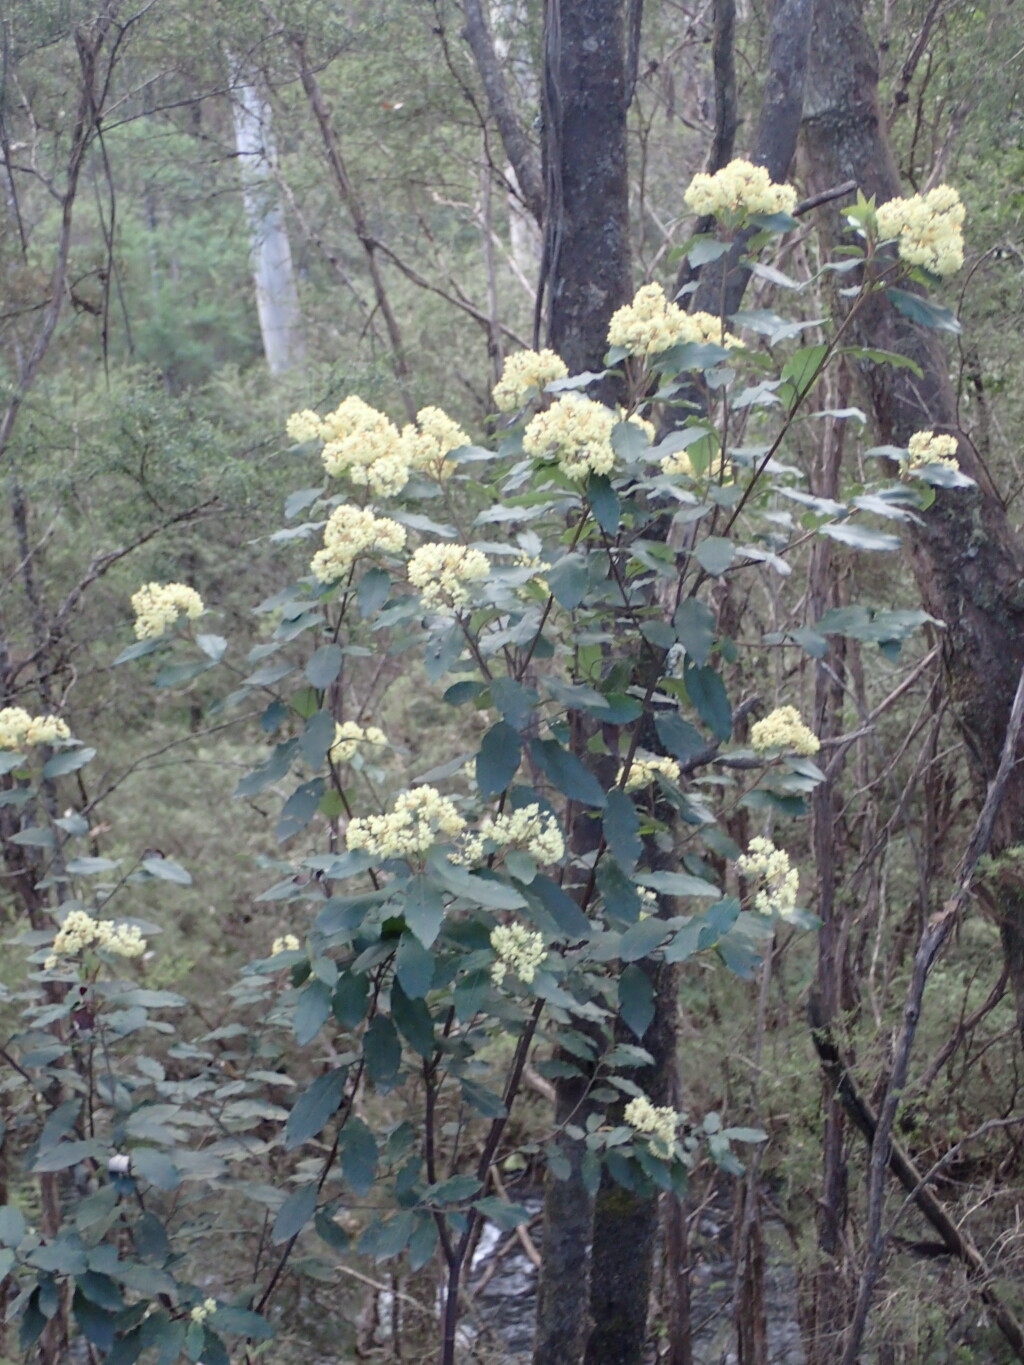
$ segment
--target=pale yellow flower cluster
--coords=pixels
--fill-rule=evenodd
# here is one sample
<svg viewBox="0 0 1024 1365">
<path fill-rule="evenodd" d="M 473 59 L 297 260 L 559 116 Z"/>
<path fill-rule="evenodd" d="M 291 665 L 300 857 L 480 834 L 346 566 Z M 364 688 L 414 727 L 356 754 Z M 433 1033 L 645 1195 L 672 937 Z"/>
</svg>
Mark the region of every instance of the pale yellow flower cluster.
<svg viewBox="0 0 1024 1365">
<path fill-rule="evenodd" d="M 346 843 L 349 850 L 363 848 L 372 857 L 381 859 L 402 858 L 413 859 L 426 853 L 437 841 L 457 838 L 465 830 L 465 822 L 452 801 L 430 786 L 420 786 L 399 795 L 390 814 L 355 818 L 349 824 L 346 834 Z"/>
<path fill-rule="evenodd" d="M 140 640 L 159 638 L 171 630 L 180 615 L 185 615 L 190 621 L 199 618 L 205 610 L 202 598 L 193 588 L 177 582 L 164 584 L 150 582 L 142 587 L 131 596 L 131 604 L 136 614 L 135 635 Z"/>
<path fill-rule="evenodd" d="M 193 1322 L 201 1325 L 210 1317 L 216 1313 L 218 1306 L 217 1301 L 212 1298 L 207 1298 L 202 1305 L 196 1305 L 190 1311 L 190 1317 Z"/>
<path fill-rule="evenodd" d="M 70 739 L 70 731 L 66 722 L 52 715 L 32 716 L 21 707 L 7 707 L 0 710 L 0 749 L 18 750 L 25 746 L 44 744 L 52 744 Z"/>
<path fill-rule="evenodd" d="M 46 970 L 51 970 L 57 966 L 61 958 L 71 957 L 89 948 L 98 948 L 126 958 L 140 957 L 147 947 L 138 926 L 116 925 L 112 922 L 95 920 L 86 911 L 72 910 L 67 915 L 54 940 L 53 949 L 44 964 Z"/>
<path fill-rule="evenodd" d="M 603 405 L 573 392 L 561 398 L 546 411 L 535 416 L 526 427 L 523 438 L 523 449 L 529 457 L 555 459 L 563 472 L 573 481 L 584 481 L 590 474 L 607 475 L 614 468 L 616 457 L 611 442 L 612 431 L 618 420 L 617 414 Z"/>
<path fill-rule="evenodd" d="M 725 464 L 723 452 L 720 452 L 711 459 L 709 466 L 702 476 L 698 476 L 692 460 L 686 449 L 663 456 L 659 465 L 663 474 L 670 476 L 683 476 L 689 478 L 700 478 L 729 485 L 734 481 L 730 478 L 722 478 Z"/>
<path fill-rule="evenodd" d="M 714 174 L 702 173 L 695 175 L 684 195 L 685 202 L 695 214 L 729 218 L 750 215 L 792 214 L 797 202 L 796 190 L 791 186 L 772 182 L 767 169 L 743 159 L 736 159 Z"/>
<path fill-rule="evenodd" d="M 323 425 L 317 413 L 309 409 L 305 409 L 290 415 L 286 422 L 286 433 L 294 441 L 300 445 L 314 440 L 323 439 Z"/>
<path fill-rule="evenodd" d="M 738 871 L 757 886 L 753 907 L 766 916 L 776 913 L 783 919 L 790 918 L 795 908 L 799 882 L 798 871 L 791 866 L 788 854 L 775 846 L 771 840 L 758 836 L 750 840 L 747 852 L 737 860 Z"/>
<path fill-rule="evenodd" d="M 565 854 L 565 841 L 557 820 L 552 814 L 542 811 L 538 803 L 531 803 L 515 811 L 485 817 L 477 834 L 469 837 L 459 857 L 459 861 L 471 865 L 483 860 L 488 843 L 503 848 L 522 848 L 541 864 L 559 863 Z"/>
<path fill-rule="evenodd" d="M 446 457 L 453 451 L 470 444 L 470 437 L 443 410 L 435 406 L 427 406 L 417 413 L 418 428 L 408 423 L 402 430 L 398 454 L 410 469 L 421 470 L 440 480 L 447 476 L 454 466 Z"/>
<path fill-rule="evenodd" d="M 369 486 L 376 496 L 390 496 L 400 492 L 408 480 L 409 470 L 407 462 L 399 454 L 399 431 L 388 418 L 356 395 L 350 395 L 331 413 L 320 422 L 316 433 L 324 443 L 321 456 L 326 472 L 334 478 L 346 474 L 353 482 Z M 288 432 L 294 437 L 311 429 L 315 414 L 305 411 L 289 419 Z"/>
<path fill-rule="evenodd" d="M 810 728 L 804 724 L 797 708 L 792 706 L 784 706 L 775 709 L 762 719 L 752 725 L 750 735 L 751 747 L 758 753 L 779 750 L 805 756 L 815 755 L 820 750 L 820 741 Z"/>
<path fill-rule="evenodd" d="M 393 519 L 376 517 L 371 510 L 343 504 L 334 509 L 324 529 L 324 547 L 315 554 L 310 564 L 311 573 L 322 583 L 330 583 L 338 581 L 359 556 L 379 551 L 396 554 L 404 548 L 406 541 L 406 529 Z"/>
<path fill-rule="evenodd" d="M 660 776 L 670 783 L 678 784 L 681 774 L 679 763 L 671 757 L 637 753 L 633 759 L 625 784 L 625 791 L 630 792 L 648 787 L 655 782 Z M 617 781 L 622 782 L 624 770 L 624 764 L 619 770 Z"/>
<path fill-rule="evenodd" d="M 631 303 L 614 312 L 609 325 L 608 340 L 610 346 L 620 346 L 632 355 L 647 356 L 659 354 L 678 344 L 689 343 L 721 345 L 730 348 L 742 346 L 742 341 L 731 333 L 724 332 L 721 320 L 705 312 L 687 313 L 674 302 L 668 301 L 660 284 L 653 283 L 640 288 Z"/>
<path fill-rule="evenodd" d="M 497 926 L 491 931 L 490 942 L 498 958 L 491 968 L 492 980 L 496 986 L 501 986 L 508 971 L 514 972 L 525 985 L 531 984 L 546 954 L 542 934 L 528 930 L 518 922 L 507 926 Z"/>
<path fill-rule="evenodd" d="M 330 760 L 338 764 L 350 762 L 361 743 L 380 748 L 388 748 L 387 738 L 378 727 L 371 725 L 364 728 L 352 720 L 336 724 L 334 741 L 329 751 Z"/>
<path fill-rule="evenodd" d="M 428 543 L 416 549 L 410 559 L 407 570 L 409 583 L 419 590 L 423 607 L 449 606 L 457 610 L 470 603 L 472 585 L 487 577 L 490 570 L 490 561 L 482 551 L 446 543 Z"/>
<path fill-rule="evenodd" d="M 637 1132 L 647 1137 L 650 1146 L 655 1153 L 665 1159 L 672 1157 L 678 1125 L 684 1117 L 668 1106 L 655 1106 L 645 1094 L 632 1099 L 624 1108 L 624 1121 Z"/>
<path fill-rule="evenodd" d="M 954 436 L 947 434 L 936 435 L 933 431 L 920 431 L 911 436 L 908 442 L 908 452 L 907 469 L 911 472 L 929 465 L 940 465 L 959 470 L 957 457 L 958 443 Z"/>
<path fill-rule="evenodd" d="M 505 360 L 501 376 L 493 391 L 494 401 L 499 412 L 510 412 L 517 410 L 538 393 L 542 392 L 547 384 L 568 376 L 567 366 L 555 352 L 549 349 L 544 349 L 538 352 L 527 350 L 510 355 Z"/>
<path fill-rule="evenodd" d="M 293 934 L 288 933 L 273 940 L 270 957 L 273 957 L 285 952 L 298 950 L 300 946 L 299 939 Z"/>
<path fill-rule="evenodd" d="M 878 235 L 884 240 L 896 239 L 900 259 L 911 265 L 923 267 L 938 277 L 952 275 L 962 268 L 964 259 L 962 228 L 965 216 L 965 209 L 956 190 L 948 185 L 941 185 L 925 194 L 889 200 L 877 209 Z"/>
</svg>

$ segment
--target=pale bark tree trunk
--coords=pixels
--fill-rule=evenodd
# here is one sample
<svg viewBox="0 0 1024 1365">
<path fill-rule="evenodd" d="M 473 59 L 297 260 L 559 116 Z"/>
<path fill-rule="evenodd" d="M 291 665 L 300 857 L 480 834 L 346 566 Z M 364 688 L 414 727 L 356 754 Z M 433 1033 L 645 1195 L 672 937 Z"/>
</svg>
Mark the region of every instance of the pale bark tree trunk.
<svg viewBox="0 0 1024 1365">
<path fill-rule="evenodd" d="M 233 62 L 232 112 L 246 216 L 248 220 L 252 268 L 260 329 L 266 361 L 272 374 L 280 374 L 305 360 L 305 345 L 293 261 L 280 194 L 274 175 L 275 152 L 271 130 L 271 112 L 268 100 Z"/>
</svg>

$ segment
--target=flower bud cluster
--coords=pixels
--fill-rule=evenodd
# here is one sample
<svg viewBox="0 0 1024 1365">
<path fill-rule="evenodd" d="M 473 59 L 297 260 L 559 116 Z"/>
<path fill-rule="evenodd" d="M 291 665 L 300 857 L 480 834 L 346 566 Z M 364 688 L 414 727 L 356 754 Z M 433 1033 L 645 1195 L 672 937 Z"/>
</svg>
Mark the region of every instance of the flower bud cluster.
<svg viewBox="0 0 1024 1365">
<path fill-rule="evenodd" d="M 695 214 L 729 218 L 751 215 L 792 214 L 796 206 L 797 196 L 793 186 L 773 183 L 767 169 L 743 159 L 735 159 L 714 174 L 702 173 L 695 175 L 684 195 L 685 202 Z"/>
<path fill-rule="evenodd" d="M 725 463 L 723 452 L 719 452 L 711 459 L 708 467 L 703 475 L 698 475 L 693 462 L 686 449 L 664 455 L 660 462 L 661 472 L 667 476 L 694 478 L 701 477 L 715 482 L 732 483 L 732 478 L 723 478 Z"/>
<path fill-rule="evenodd" d="M 567 366 L 555 352 L 549 349 L 544 349 L 539 352 L 528 350 L 516 353 L 506 358 L 500 379 L 492 392 L 498 412 L 513 412 L 522 407 L 528 400 L 544 390 L 547 384 L 568 376 Z"/>
<path fill-rule="evenodd" d="M 137 925 L 116 925 L 110 921 L 98 921 L 84 911 L 72 910 L 67 915 L 54 940 L 52 951 L 45 961 L 45 970 L 53 970 L 62 958 L 72 957 L 90 948 L 96 948 L 127 958 L 137 958 L 145 951 L 146 943 Z"/>
<path fill-rule="evenodd" d="M 784 919 L 790 918 L 795 910 L 799 881 L 798 871 L 791 866 L 788 854 L 775 846 L 771 840 L 758 836 L 750 840 L 748 851 L 737 860 L 738 871 L 755 885 L 754 909 L 767 916 L 777 914 Z"/>
<path fill-rule="evenodd" d="M 908 442 L 908 458 L 906 464 L 909 473 L 930 465 L 940 465 L 956 470 L 960 467 L 957 459 L 958 443 L 956 437 L 948 434 L 936 434 L 932 431 L 920 431 L 911 436 Z"/>
<path fill-rule="evenodd" d="M 142 587 L 131 596 L 131 604 L 136 614 L 135 635 L 140 640 L 159 638 L 171 630 L 180 615 L 184 615 L 190 620 L 198 619 L 203 613 L 204 605 L 199 593 L 189 586 L 175 582 L 164 584 L 150 582 Z"/>
<path fill-rule="evenodd" d="M 449 606 L 457 610 L 470 602 L 472 585 L 487 577 L 490 570 L 490 561 L 482 551 L 445 543 L 428 543 L 416 549 L 410 559 L 407 571 L 410 584 L 419 590 L 423 607 Z"/>
<path fill-rule="evenodd" d="M 952 275 L 962 268 L 964 259 L 962 227 L 965 216 L 964 206 L 956 190 L 948 185 L 941 185 L 923 195 L 892 199 L 878 207 L 876 218 L 879 235 L 884 240 L 896 239 L 899 258 L 912 266 L 921 266 L 936 276 Z"/>
<path fill-rule="evenodd" d="M 648 787 L 657 781 L 658 777 L 662 777 L 669 783 L 678 784 L 681 774 L 679 763 L 671 757 L 637 753 L 633 759 L 625 780 L 625 792 L 631 792 Z M 619 770 L 617 781 L 622 782 L 625 768 L 624 764 Z"/>
<path fill-rule="evenodd" d="M 645 1094 L 631 1099 L 624 1109 L 624 1121 L 637 1132 L 647 1137 L 649 1145 L 656 1154 L 665 1159 L 670 1158 L 674 1147 L 677 1127 L 684 1117 L 669 1106 L 655 1106 Z"/>
<path fill-rule="evenodd" d="M 456 838 L 465 830 L 465 822 L 450 799 L 442 796 L 432 786 L 421 786 L 399 794 L 390 813 L 356 818 L 350 821 L 346 833 L 346 843 L 349 850 L 363 848 L 372 858 L 383 859 L 402 858 L 411 859 L 423 856 L 435 843 Z"/>
<path fill-rule="evenodd" d="M 21 707 L 7 707 L 0 710 L 0 749 L 18 750 L 22 747 L 43 744 L 52 744 L 70 739 L 70 731 L 66 722 L 52 715 L 33 716 Z"/>
<path fill-rule="evenodd" d="M 361 727 L 357 722 L 347 721 L 336 725 L 334 741 L 329 751 L 330 759 L 337 764 L 346 763 L 352 759 L 361 743 L 378 748 L 388 748 L 388 741 L 383 732 L 376 726 Z"/>
<path fill-rule="evenodd" d="M 539 803 L 531 803 L 517 810 L 484 818 L 477 833 L 469 837 L 459 855 L 459 861 L 468 865 L 476 864 L 483 859 L 490 845 L 497 849 L 519 848 L 524 850 L 540 864 L 560 863 L 565 853 L 565 840 L 556 817 L 540 808 Z"/>
<path fill-rule="evenodd" d="M 618 309 L 611 318 L 608 334 L 609 345 L 622 347 L 632 355 L 647 356 L 659 354 L 680 343 L 715 344 L 730 348 L 742 346 L 742 341 L 732 334 L 724 331 L 721 320 L 705 312 L 687 313 L 674 302 L 668 301 L 660 284 L 652 283 L 640 288 L 631 303 Z"/>
<path fill-rule="evenodd" d="M 508 971 L 514 972 L 525 985 L 531 984 L 546 954 L 542 933 L 527 930 L 522 924 L 514 923 L 507 926 L 497 926 L 491 931 L 490 942 L 498 958 L 491 968 L 492 980 L 496 986 L 501 986 Z"/>
<path fill-rule="evenodd" d="M 300 946 L 299 940 L 294 934 L 288 933 L 273 940 L 270 957 L 273 957 L 286 952 L 299 950 Z"/>
<path fill-rule="evenodd" d="M 612 431 L 618 420 L 617 415 L 608 407 L 573 392 L 563 396 L 546 411 L 538 414 L 531 420 L 524 431 L 523 446 L 525 453 L 531 457 L 555 460 L 567 478 L 581 482 L 592 474 L 607 475 L 613 470 L 616 458 L 611 442 Z"/>
<path fill-rule="evenodd" d="M 208 1298 L 200 1305 L 194 1306 L 190 1311 L 190 1318 L 195 1323 L 201 1325 L 217 1311 L 218 1305 L 216 1300 L 212 1298 Z"/>
<path fill-rule="evenodd" d="M 343 504 L 334 509 L 324 529 L 324 547 L 315 554 L 310 564 L 311 573 L 322 583 L 337 582 L 359 556 L 376 552 L 397 554 L 404 548 L 406 541 L 406 529 L 393 519 L 376 517 L 371 510 Z"/>
<path fill-rule="evenodd" d="M 772 750 L 778 750 L 805 756 L 816 754 L 820 748 L 820 741 L 810 728 L 804 724 L 797 708 L 790 706 L 783 706 L 774 710 L 751 727 L 750 738 L 751 746 L 757 753 L 765 753 Z"/>
</svg>

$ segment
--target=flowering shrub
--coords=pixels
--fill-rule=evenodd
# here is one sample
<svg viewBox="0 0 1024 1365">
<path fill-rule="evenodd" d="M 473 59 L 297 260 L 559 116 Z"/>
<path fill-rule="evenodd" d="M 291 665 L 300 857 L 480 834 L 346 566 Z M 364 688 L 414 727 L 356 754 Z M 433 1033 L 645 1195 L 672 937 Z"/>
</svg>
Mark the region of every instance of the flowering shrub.
<svg viewBox="0 0 1024 1365">
<path fill-rule="evenodd" d="M 496 1165 L 536 1158 L 562 1179 L 572 1147 L 591 1190 L 606 1172 L 630 1190 L 683 1189 L 698 1151 L 737 1171 L 732 1145 L 763 1136 L 657 1105 L 659 1078 L 646 1044 L 655 1010 L 655 976 L 703 956 L 750 977 L 776 933 L 817 923 L 799 903 L 794 847 L 821 744 L 794 704 L 779 706 L 744 733 L 728 679 L 741 650 L 821 653 L 826 620 L 755 642 L 732 640 L 716 614 L 721 582 L 764 583 L 780 601 L 798 547 L 820 537 L 872 554 L 899 547 L 891 528 L 962 486 L 953 437 L 918 432 L 906 450 L 880 448 L 892 469 L 845 502 L 820 497 L 779 454 L 839 350 L 884 364 L 885 354 L 844 345 L 839 321 L 810 346 L 794 344 L 801 329 L 762 309 L 725 319 L 687 312 L 650 284 L 610 320 L 608 363 L 622 406 L 605 406 L 550 351 L 509 357 L 493 397 L 506 422 L 495 451 L 483 450 L 442 410 L 427 406 L 404 429 L 354 395 L 324 417 L 303 409 L 286 426 L 328 480 L 288 504 L 311 519 L 282 537 L 322 536 L 322 548 L 301 554 L 293 579 L 256 608 L 268 634 L 243 663 L 224 636 L 191 632 L 205 606 L 184 584 L 146 584 L 133 597 L 136 639 L 117 660 L 155 666 L 155 685 L 178 687 L 222 666 L 233 678 L 220 707 L 258 706 L 257 755 L 235 795 L 279 807 L 277 880 L 262 893 L 283 929 L 231 989 L 239 1019 L 209 1036 L 237 1038 L 245 1063 L 227 1079 L 213 1054 L 182 1040 L 172 1075 L 139 1048 L 144 1029 L 175 1032 L 161 1015 L 187 1002 L 130 976 L 157 927 L 111 916 L 139 881 L 187 884 L 188 870 L 151 851 L 128 869 L 73 845 L 95 835 L 73 785 L 56 801 L 52 788 L 92 759 L 60 719 L 11 706 L 0 712 L 0 764 L 29 839 L 54 856 L 54 913 L 25 937 L 34 991 L 14 1053 L 39 1094 L 65 1097 L 24 1147 L 39 1178 L 84 1165 L 93 1189 L 48 1242 L 15 1210 L 0 1210 L 0 1265 L 15 1278 L 25 1350 L 69 1299 L 85 1334 L 125 1365 L 149 1351 L 227 1365 L 225 1338 L 269 1339 L 274 1295 L 297 1247 L 318 1238 L 337 1256 L 357 1234 L 359 1253 L 420 1268 L 436 1257 L 452 1301 L 480 1220 L 515 1227 L 529 1212 L 486 1191 Z M 897 285 L 951 265 L 963 212 L 935 191 L 924 207 L 855 205 L 848 213 L 867 265 L 849 307 Z M 210 1297 L 176 1247 L 190 1180 L 252 1200 L 263 1230 L 259 1263 L 238 1302 Z M 458 714 L 473 746 L 428 774 L 403 774 L 400 732 L 369 724 L 369 660 L 391 659 Z M 686 202 L 732 229 L 752 218 L 760 241 L 789 230 L 796 194 L 746 162 L 693 182 Z M 580 1080 L 594 1109 L 586 1123 L 562 1122 L 542 1144 L 511 1124 L 528 1060 L 542 1074 Z M 871 636 L 892 649 L 929 616 L 874 609 Z M 415 1121 L 385 1122 L 371 1092 L 401 1094 Z M 659 439 L 664 406 L 686 388 L 689 416 Z M 285 1109 L 279 1098 L 291 1070 L 300 1088 Z M 488 1045 L 501 1037 L 508 1066 L 501 1072 Z M 898 239 L 899 260 L 877 244 Z"/>
</svg>

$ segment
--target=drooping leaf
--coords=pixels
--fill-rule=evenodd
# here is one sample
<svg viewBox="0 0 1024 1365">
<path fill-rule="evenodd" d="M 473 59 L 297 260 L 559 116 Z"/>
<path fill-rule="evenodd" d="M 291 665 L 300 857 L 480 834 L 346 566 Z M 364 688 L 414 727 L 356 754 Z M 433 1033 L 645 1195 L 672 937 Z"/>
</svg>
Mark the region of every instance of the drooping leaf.
<svg viewBox="0 0 1024 1365">
<path fill-rule="evenodd" d="M 708 748 L 706 740 L 696 728 L 674 711 L 658 711 L 655 716 L 655 727 L 659 738 L 668 753 L 684 764 Z"/>
<path fill-rule="evenodd" d="M 291 1150 L 319 1134 L 340 1105 L 347 1076 L 347 1068 L 341 1066 L 317 1077 L 293 1106 L 285 1125 L 284 1144 L 286 1150 Z"/>
<path fill-rule="evenodd" d="M 695 598 L 686 598 L 677 608 L 673 618 L 673 625 L 677 639 L 695 665 L 702 667 L 708 662 L 715 639 L 715 618 L 709 607 Z"/>
<path fill-rule="evenodd" d="M 555 562 L 545 576 L 555 600 L 564 608 L 571 611 L 580 605 L 589 587 L 589 578 L 586 561 L 582 555 L 576 551 L 563 556 Z"/>
<path fill-rule="evenodd" d="M 545 740 L 533 738 L 530 747 L 533 759 L 557 789 L 572 800 L 577 800 L 592 806 L 603 807 L 606 800 L 605 793 L 597 779 L 582 763 L 576 755 L 566 750 L 555 740 Z"/>
<path fill-rule="evenodd" d="M 418 1054 L 426 1059 L 433 1055 L 435 1047 L 433 1024 L 430 1012 L 422 998 L 411 999 L 405 992 L 399 979 L 393 983 L 391 994 L 391 1014 L 393 1022 L 401 1034 Z"/>
<path fill-rule="evenodd" d="M 697 542 L 694 553 L 702 568 L 711 576 L 721 576 L 733 564 L 735 556 L 735 548 L 731 540 L 725 537 L 708 536 Z"/>
<path fill-rule="evenodd" d="M 348 1120 L 339 1137 L 339 1158 L 344 1179 L 357 1197 L 364 1198 L 372 1188 L 376 1175 L 378 1156 L 377 1144 L 372 1132 L 363 1120 L 353 1115 Z"/>
<path fill-rule="evenodd" d="M 412 933 L 403 933 L 396 955 L 395 964 L 396 974 L 404 992 L 411 999 L 422 999 L 430 989 L 433 979 L 435 966 L 433 956 Z"/>
<path fill-rule="evenodd" d="M 308 661 L 305 670 L 305 674 L 311 685 L 321 691 L 327 689 L 337 678 L 342 668 L 344 657 L 341 647 L 333 642 L 317 648 Z"/>
<path fill-rule="evenodd" d="M 520 736 L 516 728 L 503 719 L 494 725 L 484 735 L 476 760 L 476 773 L 477 783 L 482 795 L 486 797 L 500 794 L 508 786 L 520 765 L 522 753 Z"/>
<path fill-rule="evenodd" d="M 926 299 L 914 293 L 890 286 L 886 291 L 886 295 L 897 311 L 919 325 L 956 334 L 961 332 L 961 326 L 955 315 L 948 309 L 933 304 Z"/>
<path fill-rule="evenodd" d="M 388 1088 L 397 1075 L 401 1060 L 401 1045 L 392 1020 L 378 1014 L 370 1023 L 363 1038 L 363 1052 L 369 1077 L 379 1088 Z"/>
<path fill-rule="evenodd" d="M 325 983 L 319 980 L 311 980 L 300 995 L 295 1009 L 294 1028 L 296 1039 L 300 1046 L 304 1046 L 315 1037 L 331 1014 L 331 991 Z"/>
<path fill-rule="evenodd" d="M 728 740 L 732 730 L 732 717 L 731 706 L 721 677 L 709 664 L 701 668 L 688 668 L 685 675 L 687 694 L 701 718 L 719 740 Z"/>
<path fill-rule="evenodd" d="M 325 789 L 323 779 L 316 778 L 297 787 L 285 803 L 276 826 L 276 836 L 279 842 L 284 842 L 302 831 L 317 812 Z"/>
<path fill-rule="evenodd" d="M 278 1211 L 273 1228 L 271 1240 L 276 1244 L 287 1241 L 298 1234 L 314 1216 L 318 1195 L 316 1183 L 310 1183 L 299 1188 L 289 1195 Z"/>
<path fill-rule="evenodd" d="M 621 511 L 618 498 L 606 476 L 592 475 L 587 482 L 587 498 L 594 516 L 602 530 L 611 537 L 617 532 L 621 517 Z M 613 431 L 612 440 L 616 453 L 625 459 L 635 458 L 647 449 L 647 438 L 635 423 L 619 423 Z"/>
<path fill-rule="evenodd" d="M 619 947 L 619 957 L 622 962 L 631 963 L 648 956 L 669 933 L 663 922 L 655 916 L 650 916 L 632 925 L 623 935 Z"/>
<path fill-rule="evenodd" d="M 640 1042 L 654 1018 L 654 995 L 651 983 L 644 971 L 633 962 L 624 968 L 619 980 L 619 1007 L 622 1018 Z"/>
<path fill-rule="evenodd" d="M 444 914 L 444 903 L 441 891 L 421 873 L 409 879 L 403 912 L 406 923 L 425 948 L 429 948 L 435 941 L 440 930 Z"/>
<path fill-rule="evenodd" d="M 609 792 L 603 818 L 603 830 L 605 839 L 616 861 L 625 871 L 630 872 L 635 866 L 642 852 L 642 844 L 639 833 L 639 818 L 633 801 L 622 789 L 616 788 Z"/>
<path fill-rule="evenodd" d="M 42 774 L 45 779 L 51 779 L 67 775 L 80 769 L 90 762 L 96 755 L 97 749 L 88 747 L 81 747 L 61 751 L 51 756 L 44 765 Z"/>
</svg>

